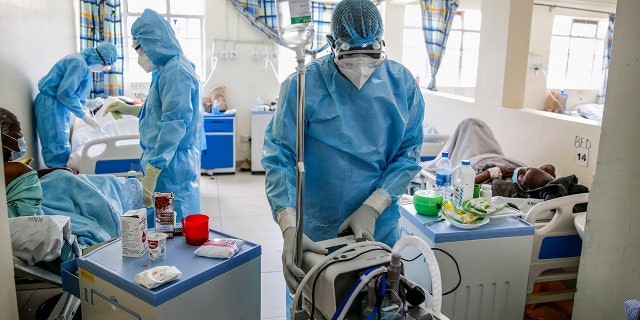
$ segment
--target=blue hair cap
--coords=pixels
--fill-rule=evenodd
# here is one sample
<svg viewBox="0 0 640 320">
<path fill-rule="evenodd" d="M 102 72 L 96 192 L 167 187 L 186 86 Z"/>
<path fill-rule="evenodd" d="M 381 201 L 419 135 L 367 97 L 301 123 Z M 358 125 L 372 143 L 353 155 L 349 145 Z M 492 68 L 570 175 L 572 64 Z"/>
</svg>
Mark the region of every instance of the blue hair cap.
<svg viewBox="0 0 640 320">
<path fill-rule="evenodd" d="M 381 42 L 383 31 L 383 22 L 380 13 L 374 3 L 369 0 L 343 0 L 337 4 L 333 12 L 331 24 L 331 30 L 333 38 L 347 43 L 352 47 L 363 47 L 377 42 Z"/>
</svg>

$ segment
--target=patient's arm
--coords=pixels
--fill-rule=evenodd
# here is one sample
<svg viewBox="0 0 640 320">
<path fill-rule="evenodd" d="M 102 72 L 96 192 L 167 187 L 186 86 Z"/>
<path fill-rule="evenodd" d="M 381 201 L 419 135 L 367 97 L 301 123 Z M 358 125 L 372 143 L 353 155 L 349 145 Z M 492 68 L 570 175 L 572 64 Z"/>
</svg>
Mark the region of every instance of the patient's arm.
<svg viewBox="0 0 640 320">
<path fill-rule="evenodd" d="M 489 180 L 496 179 L 510 179 L 513 174 L 515 167 L 509 166 L 504 166 L 502 167 L 495 167 L 487 169 L 482 172 L 475 177 L 475 184 L 480 184 Z M 492 177 L 492 171 L 494 172 Z M 496 171 L 499 170 L 499 172 Z"/>
<path fill-rule="evenodd" d="M 37 171 L 39 179 L 40 178 L 51 172 L 58 170 L 65 170 L 75 174 L 75 172 L 69 168 L 65 167 L 55 167 L 57 168 L 53 168 L 39 169 Z"/>
</svg>

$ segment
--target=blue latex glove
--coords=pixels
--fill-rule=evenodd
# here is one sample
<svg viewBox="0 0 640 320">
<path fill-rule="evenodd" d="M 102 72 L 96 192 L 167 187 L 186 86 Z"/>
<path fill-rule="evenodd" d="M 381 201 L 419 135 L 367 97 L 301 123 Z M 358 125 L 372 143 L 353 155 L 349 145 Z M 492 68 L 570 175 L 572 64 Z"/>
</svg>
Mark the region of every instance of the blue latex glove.
<svg viewBox="0 0 640 320">
<path fill-rule="evenodd" d="M 363 204 L 342 223 L 338 230 L 338 233 L 342 233 L 348 229 L 352 230 L 356 239 L 364 239 L 372 241 L 375 239 L 373 238 L 376 220 L 380 215 L 388 206 L 391 202 L 391 199 L 388 193 L 382 189 L 378 189 L 372 193 Z"/>
<path fill-rule="evenodd" d="M 142 179 L 141 178 L 141 183 L 143 187 L 143 203 L 145 207 L 153 207 L 153 196 L 155 189 L 158 177 L 161 171 L 161 169 L 155 167 L 150 164 L 147 164 L 145 173 Z"/>
<path fill-rule="evenodd" d="M 130 105 L 121 101 L 117 101 L 112 103 L 108 105 L 103 114 L 105 117 L 108 113 L 112 113 L 113 118 L 117 120 L 121 119 L 125 115 L 130 115 L 138 117 L 140 113 L 142 107 L 138 105 Z"/>
</svg>

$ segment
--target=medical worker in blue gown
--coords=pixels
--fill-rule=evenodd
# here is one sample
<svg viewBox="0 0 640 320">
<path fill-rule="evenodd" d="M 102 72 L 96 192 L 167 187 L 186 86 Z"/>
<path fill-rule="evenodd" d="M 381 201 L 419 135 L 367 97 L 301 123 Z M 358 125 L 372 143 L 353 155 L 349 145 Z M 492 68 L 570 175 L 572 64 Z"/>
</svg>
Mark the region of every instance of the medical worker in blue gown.
<svg viewBox="0 0 640 320">
<path fill-rule="evenodd" d="M 306 65 L 305 100 L 305 136 L 304 163 L 306 171 L 304 189 L 304 249 L 323 252 L 315 242 L 337 237 L 339 232 L 351 229 L 356 237 L 383 242 L 391 246 L 397 241 L 399 213 L 396 201 L 420 169 L 418 162 L 422 137 L 424 102 L 419 88 L 412 74 L 399 63 L 387 59 L 384 50 L 382 18 L 375 5 L 369 0 L 344 0 L 336 5 L 332 18 L 331 35 L 327 37 L 333 52 Z M 283 270 L 289 289 L 295 290 L 304 273 L 293 264 L 293 244 L 295 236 L 296 176 L 296 115 L 297 79 L 295 74 L 284 81 L 280 89 L 279 103 L 274 118 L 266 128 L 262 164 L 266 170 L 266 192 L 273 214 L 283 233 Z"/>
<path fill-rule="evenodd" d="M 153 207 L 153 192 L 173 192 L 175 209 L 178 222 L 184 216 L 195 213 L 200 213 L 200 195 L 198 181 L 201 152 L 204 148 L 203 110 L 200 103 L 199 89 L 200 85 L 194 66 L 183 53 L 174 32 L 167 20 L 153 10 L 146 9 L 131 27 L 134 48 L 138 54 L 138 64 L 147 72 L 153 72 L 148 96 L 142 106 L 135 106 L 120 102 L 111 103 L 105 110 L 105 114 L 110 112 L 117 120 L 124 114 L 139 116 L 140 143 L 143 150 L 141 158 L 143 194 L 143 204 L 148 207 Z M 152 226 L 152 211 L 150 209 L 148 222 Z"/>
<path fill-rule="evenodd" d="M 110 43 L 101 43 L 96 47 L 87 48 L 80 52 L 69 55 L 58 61 L 51 69 L 38 83 L 39 92 L 34 102 L 37 131 L 40 141 L 43 160 L 47 167 L 66 167 L 71 151 L 70 139 L 71 113 L 93 127 L 99 129 L 99 124 L 82 109 L 91 90 L 93 82 L 93 73 L 103 72 L 110 69 L 117 59 L 116 47 Z"/>
</svg>

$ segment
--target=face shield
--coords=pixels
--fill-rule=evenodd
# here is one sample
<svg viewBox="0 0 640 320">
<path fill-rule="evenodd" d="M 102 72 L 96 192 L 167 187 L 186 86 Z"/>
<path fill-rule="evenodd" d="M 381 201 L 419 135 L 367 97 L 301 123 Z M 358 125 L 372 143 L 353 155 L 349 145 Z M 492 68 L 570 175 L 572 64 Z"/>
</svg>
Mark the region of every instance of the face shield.
<svg viewBox="0 0 640 320">
<path fill-rule="evenodd" d="M 329 35 L 328 37 L 329 41 L 332 45 L 334 56 L 334 61 L 343 75 L 346 77 L 359 89 L 364 85 L 376 68 L 382 64 L 386 59 L 386 53 L 384 50 L 384 42 L 378 39 L 365 43 L 354 45 L 339 39 L 334 41 Z"/>
</svg>

